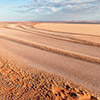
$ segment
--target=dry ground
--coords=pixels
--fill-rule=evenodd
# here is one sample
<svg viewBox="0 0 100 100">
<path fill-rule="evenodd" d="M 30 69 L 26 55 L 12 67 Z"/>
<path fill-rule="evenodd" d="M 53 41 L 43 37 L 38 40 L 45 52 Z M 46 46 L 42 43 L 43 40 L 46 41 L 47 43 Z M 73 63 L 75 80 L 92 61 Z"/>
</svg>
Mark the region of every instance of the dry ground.
<svg viewBox="0 0 100 100">
<path fill-rule="evenodd" d="M 100 42 L 100 25 L 98 24 L 69 24 L 55 23 L 43 23 L 39 24 L 36 24 L 35 27 L 41 29 L 49 30 L 54 31 L 63 32 L 72 34 L 74 37 L 85 40 L 97 42 Z"/>
<path fill-rule="evenodd" d="M 10 63 L 9 61 L 2 58 L 0 58 L 0 100 L 97 100 L 97 98 L 91 94 L 90 95 L 89 91 L 81 87 L 77 86 L 76 86 L 67 80 L 64 79 L 56 75 L 50 74 L 42 71 L 38 71 L 34 69 L 28 67 L 26 70 L 24 67 L 19 68 L 19 66 L 14 64 L 15 63 Z"/>
<path fill-rule="evenodd" d="M 11 23 L 7 22 L 9 23 L 0 23 L 0 55 L 1 55 L 5 54 L 3 58 L 0 56 L 0 100 L 56 100 L 54 99 L 59 100 L 59 98 L 62 100 L 97 100 L 97 99 L 92 93 L 93 91 L 95 95 L 96 95 L 100 96 L 100 76 L 100 37 L 99 30 L 100 25 L 86 25 L 62 24 L 41 24 L 27 22 Z M 19 62 L 20 61 L 28 66 L 14 64 Z M 77 85 L 74 85 L 77 83 L 86 88 L 88 89 L 86 89 L 82 88 Z M 74 82 L 70 82 L 64 78 L 67 78 Z M 4 58 L 8 58 L 7 57 L 9 54 L 9 59 L 5 60 Z M 87 91 L 90 90 L 91 92 Z M 60 32 L 55 32 L 58 31 Z"/>
</svg>

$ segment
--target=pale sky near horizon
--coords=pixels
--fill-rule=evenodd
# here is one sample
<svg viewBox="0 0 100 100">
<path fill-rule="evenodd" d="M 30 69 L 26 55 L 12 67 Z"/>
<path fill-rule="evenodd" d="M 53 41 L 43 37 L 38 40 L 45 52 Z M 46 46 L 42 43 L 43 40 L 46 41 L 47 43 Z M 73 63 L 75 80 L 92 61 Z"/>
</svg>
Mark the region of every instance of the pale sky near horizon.
<svg viewBox="0 0 100 100">
<path fill-rule="evenodd" d="M 76 20 L 99 20 L 100 22 L 100 0 L 0 0 L 0 21 L 59 21 Z"/>
</svg>

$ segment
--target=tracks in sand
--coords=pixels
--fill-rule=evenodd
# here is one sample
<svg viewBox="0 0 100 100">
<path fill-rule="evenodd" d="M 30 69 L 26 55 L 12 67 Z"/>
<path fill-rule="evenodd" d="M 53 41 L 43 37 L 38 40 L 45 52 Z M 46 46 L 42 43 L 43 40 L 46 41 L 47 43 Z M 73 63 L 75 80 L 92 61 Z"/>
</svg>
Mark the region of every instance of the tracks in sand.
<svg viewBox="0 0 100 100">
<path fill-rule="evenodd" d="M 42 68 L 47 70 L 50 72 L 58 73 L 64 76 L 65 77 L 69 74 L 70 77 L 73 77 L 69 79 L 72 80 L 74 79 L 81 83 L 85 83 L 88 81 L 90 88 L 93 88 L 93 91 L 100 92 L 100 90 L 96 87 L 100 87 L 99 82 L 100 84 L 100 78 L 98 77 L 100 74 L 99 68 L 100 64 L 100 44 L 95 42 L 88 41 L 79 39 L 74 37 L 73 34 L 68 33 L 64 33 L 49 31 L 42 30 L 36 29 L 26 25 L 26 26 L 21 24 L 13 26 L 9 26 L 9 25 L 4 28 L 1 28 L 0 31 L 0 49 L 7 51 L 10 55 L 14 55 L 13 54 L 17 57 L 16 58 L 20 57 L 20 59 L 24 59 L 27 63 L 32 63 L 32 66 L 34 66 L 34 64 L 38 66 L 37 69 L 42 69 Z M 96 81 L 94 80 L 95 78 L 96 80 Z"/>
</svg>

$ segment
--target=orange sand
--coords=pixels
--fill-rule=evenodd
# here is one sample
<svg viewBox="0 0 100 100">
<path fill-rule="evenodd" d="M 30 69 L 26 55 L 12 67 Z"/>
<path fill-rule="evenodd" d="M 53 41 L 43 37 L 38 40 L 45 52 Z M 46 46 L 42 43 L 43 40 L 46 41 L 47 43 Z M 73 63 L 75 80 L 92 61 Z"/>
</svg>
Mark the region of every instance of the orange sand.
<svg viewBox="0 0 100 100">
<path fill-rule="evenodd" d="M 23 67 L 19 68 L 19 66 L 14 64 L 14 62 L 12 63 L 8 62 L 8 60 L 3 59 L 5 58 L 0 58 L 0 96 L 1 100 L 16 100 L 14 99 L 23 100 L 30 100 L 28 99 L 35 100 L 69 100 L 100 100 L 98 99 L 87 91 L 87 90 L 73 84 L 67 80 L 64 79 L 56 75 L 52 74 L 37 70 L 29 68 L 30 67 Z"/>
</svg>

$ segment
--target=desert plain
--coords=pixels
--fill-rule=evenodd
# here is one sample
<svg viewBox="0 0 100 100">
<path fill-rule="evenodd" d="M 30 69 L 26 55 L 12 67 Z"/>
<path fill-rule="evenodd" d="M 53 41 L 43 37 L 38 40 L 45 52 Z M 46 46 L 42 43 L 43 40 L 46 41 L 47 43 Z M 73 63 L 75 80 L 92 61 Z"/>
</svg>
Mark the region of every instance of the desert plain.
<svg viewBox="0 0 100 100">
<path fill-rule="evenodd" d="M 29 22 L 0 22 L 0 100 L 99 100 L 100 96 L 100 24 L 78 24 L 56 23 L 49 23 Z"/>
</svg>

